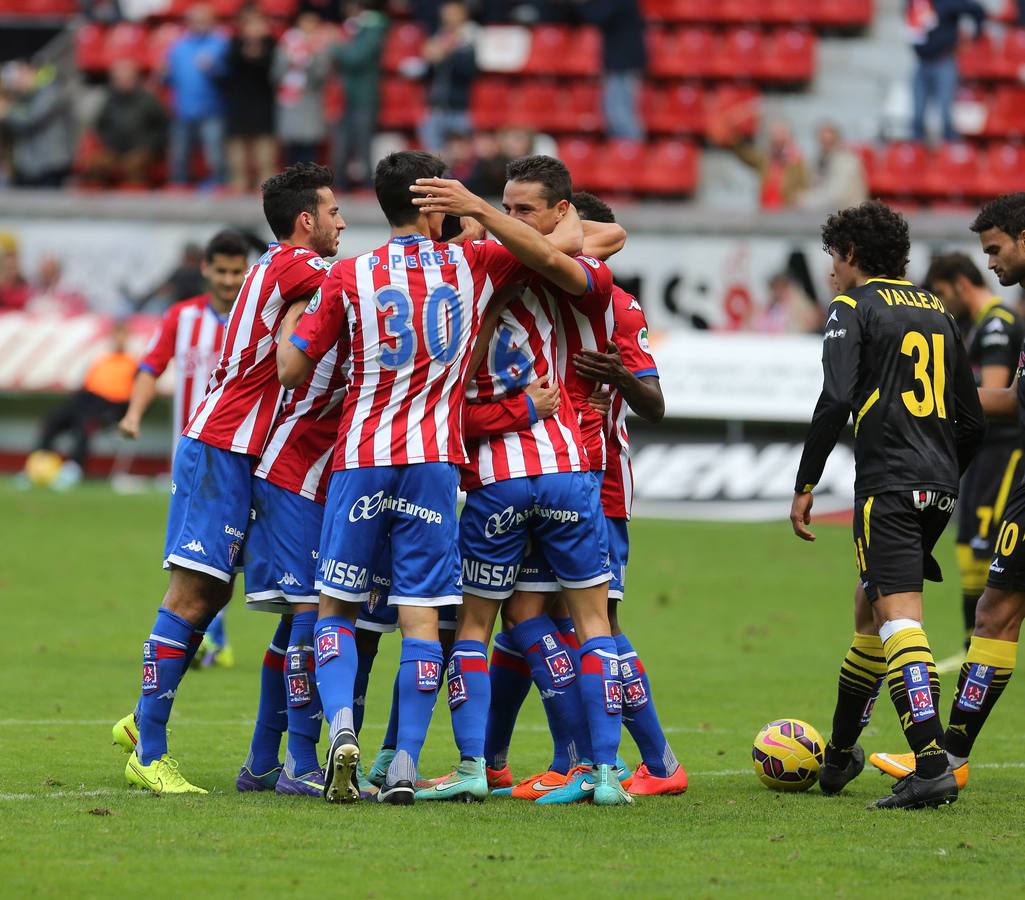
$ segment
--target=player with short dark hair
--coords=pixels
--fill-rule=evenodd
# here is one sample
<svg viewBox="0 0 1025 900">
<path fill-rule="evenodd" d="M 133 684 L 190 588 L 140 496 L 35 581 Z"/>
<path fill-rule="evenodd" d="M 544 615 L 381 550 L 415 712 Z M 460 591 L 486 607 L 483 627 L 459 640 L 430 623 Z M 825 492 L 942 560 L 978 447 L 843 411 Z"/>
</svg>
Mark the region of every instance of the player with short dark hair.
<svg viewBox="0 0 1025 900">
<path fill-rule="evenodd" d="M 966 650 L 974 627 L 977 602 L 985 586 L 997 533 L 1011 489 L 1022 479 L 1022 428 L 1015 422 L 990 422 L 983 446 L 965 474 L 959 499 L 957 534 L 957 555 L 961 578 Z M 971 323 L 965 339 L 969 361 L 978 386 L 982 388 L 1008 388 L 1013 381 L 1025 332 L 1018 314 L 989 289 L 980 270 L 968 256 L 962 253 L 947 253 L 932 259 L 926 278 L 927 287 L 942 300 L 955 319 L 966 319 Z M 960 670 L 963 654 L 936 663 L 939 673 Z"/>
<path fill-rule="evenodd" d="M 836 794 L 864 769 L 864 753 L 857 744 L 885 677 L 918 770 L 898 784 L 891 795 L 874 803 L 876 808 L 918 808 L 954 802 L 959 788 L 948 767 L 938 709 L 939 681 L 922 622 L 922 579 L 940 580 L 941 572 L 931 553 L 955 507 L 960 477 L 983 440 L 984 428 L 978 396 L 957 326 L 937 297 L 903 278 L 910 251 L 909 229 L 903 217 L 877 201 L 870 201 L 829 216 L 822 230 L 824 248 L 833 259 L 832 278 L 837 295 L 830 305 L 823 342 L 823 387 L 804 446 L 790 517 L 795 535 L 809 542 L 815 539 L 809 529 L 814 488 L 841 431 L 853 413 L 856 462 L 854 536 L 860 578 L 855 594 L 855 636 L 841 668 L 833 728 L 818 781 L 825 794 Z"/>
<path fill-rule="evenodd" d="M 995 550 L 984 590 L 976 608 L 974 629 L 960 674 L 943 743 L 948 762 L 962 785 L 968 781 L 968 758 L 983 727 L 1015 670 L 1021 624 L 1025 616 L 1025 482 L 1013 489 L 996 533 Z M 1025 285 L 1025 193 L 1013 193 L 999 197 L 983 206 L 970 228 L 978 235 L 990 269 L 1003 286 Z M 1023 345 L 1012 386 L 1005 388 L 981 388 L 979 393 L 986 416 L 999 421 L 1025 420 L 1025 349 Z M 905 754 L 873 754 L 872 762 L 888 774 L 902 778 L 915 771 L 916 760 Z"/>
<path fill-rule="evenodd" d="M 209 623 L 230 599 L 233 574 L 240 562 L 251 510 L 251 471 L 255 460 L 263 453 L 284 393 L 277 378 L 275 356 L 278 330 L 291 306 L 307 301 L 323 281 L 328 265 L 322 257 L 336 254 L 339 234 L 344 227 L 332 189 L 332 172 L 322 166 L 301 165 L 288 169 L 264 183 L 264 203 L 268 221 L 278 239 L 249 271 L 227 322 L 222 358 L 212 374 L 206 393 L 179 442 L 174 460 L 164 566 L 170 570 L 170 583 L 148 639 L 144 642 L 142 690 L 138 708 L 138 743 L 126 766 L 126 777 L 131 784 L 159 793 L 206 792 L 185 780 L 167 752 L 166 725 L 180 681 Z"/>
</svg>

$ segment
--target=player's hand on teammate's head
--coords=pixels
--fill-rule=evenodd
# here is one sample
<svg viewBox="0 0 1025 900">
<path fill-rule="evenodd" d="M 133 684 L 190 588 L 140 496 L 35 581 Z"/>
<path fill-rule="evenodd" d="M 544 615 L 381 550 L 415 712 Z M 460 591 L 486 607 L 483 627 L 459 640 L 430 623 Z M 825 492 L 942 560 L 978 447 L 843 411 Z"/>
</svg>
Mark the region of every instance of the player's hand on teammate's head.
<svg viewBox="0 0 1025 900">
<path fill-rule="evenodd" d="M 462 230 L 460 236 L 464 240 L 469 241 L 482 240 L 486 238 L 487 232 L 483 225 L 474 218 L 470 216 L 461 216 L 459 222 Z"/>
<path fill-rule="evenodd" d="M 474 217 L 487 205 L 484 200 L 471 192 L 460 182 L 454 179 L 431 178 L 427 179 L 417 179 L 416 183 L 410 186 L 411 193 L 417 194 L 412 203 L 426 213 L 442 213 L 459 217 L 467 216 Z"/>
<path fill-rule="evenodd" d="M 126 415 L 119 421 L 117 428 L 119 432 L 122 436 L 133 440 L 138 438 L 140 429 L 140 423 L 137 417 Z"/>
<path fill-rule="evenodd" d="M 560 390 L 557 382 L 550 384 L 547 376 L 535 380 L 526 387 L 525 392 L 533 403 L 538 420 L 553 416 L 558 410 L 560 403 Z"/>
<path fill-rule="evenodd" d="M 600 414 L 603 418 L 609 414 L 611 407 L 612 395 L 610 391 L 604 390 L 599 388 L 592 393 L 588 398 L 588 405 Z"/>
<path fill-rule="evenodd" d="M 815 541 L 815 535 L 806 528 L 811 523 L 811 511 L 813 503 L 813 495 L 810 491 L 802 493 L 795 493 L 790 514 L 790 519 L 795 535 L 806 541 Z"/>
<path fill-rule="evenodd" d="M 606 384 L 615 385 L 621 383 L 628 373 L 622 362 L 618 349 L 614 343 L 608 342 L 605 353 L 584 349 L 573 357 L 574 367 L 579 375 Z"/>
</svg>

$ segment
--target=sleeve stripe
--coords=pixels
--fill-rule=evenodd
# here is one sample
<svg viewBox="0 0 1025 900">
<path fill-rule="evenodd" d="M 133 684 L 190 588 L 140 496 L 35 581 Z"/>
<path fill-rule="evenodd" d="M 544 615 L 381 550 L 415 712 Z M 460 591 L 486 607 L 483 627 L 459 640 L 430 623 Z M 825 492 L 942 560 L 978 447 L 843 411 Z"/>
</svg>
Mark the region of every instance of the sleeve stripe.
<svg viewBox="0 0 1025 900">
<path fill-rule="evenodd" d="M 297 335 L 293 332 L 290 336 L 289 339 L 291 343 L 305 353 L 307 352 L 310 342 L 310 341 Z"/>
<path fill-rule="evenodd" d="M 583 269 L 587 278 L 587 288 L 588 292 L 592 292 L 594 289 L 594 280 L 589 266 L 578 258 L 574 259 Z"/>
<path fill-rule="evenodd" d="M 154 376 L 154 377 L 158 377 L 158 374 L 153 366 L 145 362 L 140 362 L 138 365 L 138 370 L 146 372 Z"/>
<path fill-rule="evenodd" d="M 632 374 L 639 378 L 649 376 L 660 377 L 657 368 L 647 368 L 649 369 L 644 369 L 633 371 Z"/>
<path fill-rule="evenodd" d="M 846 304 L 852 308 L 856 308 L 857 302 L 852 298 L 846 295 L 839 295 L 834 298 L 832 302 L 840 302 Z"/>
</svg>

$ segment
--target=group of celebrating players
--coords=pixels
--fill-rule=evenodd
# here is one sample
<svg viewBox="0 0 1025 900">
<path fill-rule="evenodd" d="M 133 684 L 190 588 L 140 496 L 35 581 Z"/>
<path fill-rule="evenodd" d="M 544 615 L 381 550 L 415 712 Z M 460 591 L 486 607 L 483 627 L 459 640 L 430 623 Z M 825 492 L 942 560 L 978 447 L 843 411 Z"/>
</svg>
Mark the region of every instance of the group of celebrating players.
<svg viewBox="0 0 1025 900">
<path fill-rule="evenodd" d="M 882 204 L 871 202 L 830 215 L 823 229 L 823 247 L 832 257 L 836 296 L 830 306 L 823 344 L 824 381 L 797 475 L 790 520 L 797 536 L 808 541 L 814 486 L 841 431 L 853 415 L 856 459 L 854 537 L 859 576 L 854 599 L 855 636 L 841 666 L 832 732 L 818 777 L 824 793 L 837 794 L 864 769 L 865 755 L 858 743 L 885 680 L 911 753 L 872 753 L 871 763 L 898 780 L 891 793 L 869 807 L 915 809 L 953 803 L 968 781 L 968 758 L 981 729 L 1013 673 L 1025 600 L 1025 484 L 1020 481 L 1022 423 L 1025 419 L 1025 347 L 1018 315 L 987 292 L 980 270 L 964 254 L 948 254 L 933 260 L 926 290 L 905 279 L 911 243 L 906 220 Z M 971 630 L 946 728 L 941 723 L 939 674 L 922 624 L 924 580 L 942 579 L 932 551 L 960 500 L 958 546 L 966 622 Z M 1003 286 L 1025 285 L 1025 193 L 1002 195 L 982 208 L 970 228 L 979 238 L 990 268 Z M 964 342 L 955 314 L 969 330 Z"/>
<path fill-rule="evenodd" d="M 205 366 L 212 374 L 175 447 L 165 556 L 170 583 L 143 652 L 142 688 L 137 707 L 114 726 L 114 741 L 128 752 L 128 783 L 159 793 L 204 793 L 185 778 L 168 752 L 166 726 L 177 691 L 211 621 L 230 599 L 235 571 L 244 571 L 246 605 L 281 615 L 263 664 L 259 707 L 250 752 L 235 782 L 239 790 L 322 796 L 329 801 L 483 800 L 494 791 L 541 803 L 628 804 L 634 794 L 681 794 L 688 781 L 660 726 L 645 668 L 618 623 L 617 604 L 623 597 L 632 488 L 625 417 L 627 406 L 655 422 L 663 415 L 663 401 L 640 304 L 613 284 L 607 260 L 626 238 L 608 207 L 592 195 L 575 193 L 563 163 L 537 155 L 509 165 L 503 214 L 444 175 L 445 164 L 427 153 L 410 151 L 389 155 L 377 167 L 374 188 L 392 234 L 385 246 L 332 264 L 344 227 L 327 168 L 304 164 L 289 168 L 263 185 L 264 214 L 277 241 L 245 274 L 232 304 L 226 272 L 242 271 L 231 235 L 217 235 L 206 251 L 213 296 L 172 308 L 146 359 L 122 430 L 131 435 L 153 395 L 154 380 L 176 346 L 182 410 Z M 402 631 L 401 655 L 384 745 L 364 775 L 358 744 L 367 686 L 381 633 Z M 533 682 L 539 689 L 555 746 L 549 770 L 514 783 L 507 760 L 515 720 Z M 444 675 L 459 760 L 451 775 L 421 780 L 417 764 Z M 623 723 L 637 742 L 643 761 L 632 774 L 617 755 Z M 329 725 L 326 765 L 316 751 L 323 721 Z M 488 647 L 499 611 L 502 619 L 489 666 Z M 441 241 L 446 222 L 457 222 L 460 234 Z M 467 495 L 460 518 L 456 506 L 460 485 Z M 209 365 L 220 334 L 219 361 Z"/>
<path fill-rule="evenodd" d="M 546 156 L 525 157 L 509 164 L 503 214 L 444 175 L 444 163 L 423 151 L 390 154 L 378 165 L 374 185 L 392 237 L 375 250 L 331 264 L 344 226 L 326 168 L 293 166 L 263 185 L 263 209 L 277 241 L 245 272 L 245 248 L 227 233 L 213 238 L 206 253 L 211 295 L 172 308 L 145 361 L 122 430 L 134 433 L 168 359 L 177 357 L 182 431 L 174 457 L 165 557 L 170 583 L 143 652 L 142 690 L 136 709 L 114 726 L 114 740 L 128 752 L 128 783 L 159 793 L 205 793 L 185 779 L 167 748 L 167 722 L 178 688 L 209 624 L 230 599 L 234 574 L 244 570 L 247 606 L 281 615 L 264 661 L 255 731 L 237 789 L 320 796 L 331 802 L 475 800 L 502 793 L 539 803 L 629 804 L 634 794 L 683 794 L 688 781 L 659 724 L 647 675 L 616 614 L 624 593 L 632 487 L 625 417 L 627 407 L 653 422 L 663 417 L 663 400 L 641 306 L 614 284 L 606 262 L 626 241 L 609 208 L 593 195 L 574 193 L 566 166 Z M 856 461 L 854 533 L 858 571 L 854 638 L 841 666 L 836 710 L 818 781 L 825 794 L 837 794 L 865 768 L 859 740 L 885 680 L 912 753 L 872 755 L 872 763 L 900 780 L 874 808 L 922 808 L 953 802 L 967 781 L 969 751 L 1013 672 L 1025 598 L 1025 485 L 1018 484 L 1022 453 L 1016 416 L 1025 414 L 1019 317 L 987 292 L 971 259 L 954 253 L 934 260 L 925 290 L 905 279 L 911 241 L 906 220 L 878 201 L 830 215 L 822 230 L 835 288 L 823 340 L 824 381 L 799 469 L 790 519 L 796 534 L 809 542 L 813 491 L 837 438 L 853 414 Z M 962 489 L 958 539 L 969 641 L 947 727 L 940 724 L 938 672 L 922 624 L 922 582 L 941 577 L 932 552 Z M 1025 284 L 1025 193 L 987 203 L 971 226 L 1002 285 Z M 379 636 L 398 628 L 403 637 L 384 745 L 364 773 L 358 739 Z M 554 742 L 550 768 L 514 784 L 507 760 L 516 718 L 533 682 L 540 693 Z M 422 780 L 418 762 L 443 679 L 460 760 L 449 776 Z M 617 753 L 625 723 L 644 760 L 632 774 Z M 323 720 L 329 724 L 326 765 L 316 751 Z M 443 227 L 457 220 L 460 233 L 442 241 Z"/>
</svg>

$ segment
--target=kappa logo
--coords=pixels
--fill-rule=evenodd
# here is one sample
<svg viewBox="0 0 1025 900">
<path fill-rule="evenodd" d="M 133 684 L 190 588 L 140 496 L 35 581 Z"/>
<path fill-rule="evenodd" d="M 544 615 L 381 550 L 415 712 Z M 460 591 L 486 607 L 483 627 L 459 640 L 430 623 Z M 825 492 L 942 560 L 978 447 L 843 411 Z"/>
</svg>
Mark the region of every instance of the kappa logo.
<svg viewBox="0 0 1025 900">
<path fill-rule="evenodd" d="M 277 583 L 282 586 L 291 587 L 301 586 L 302 582 L 294 576 L 294 574 L 290 572 L 285 572 L 283 576 Z"/>
<path fill-rule="evenodd" d="M 181 549 L 190 551 L 194 553 L 199 553 L 205 556 L 207 555 L 203 544 L 197 539 L 193 539 L 180 547 Z"/>
<path fill-rule="evenodd" d="M 308 255 L 311 251 L 305 248 L 296 248 L 293 252 L 293 259 L 304 255 Z"/>
<path fill-rule="evenodd" d="M 161 694 L 157 695 L 157 699 L 161 699 L 174 700 L 176 696 L 176 689 L 172 690 L 170 689 Z"/>
<path fill-rule="evenodd" d="M 565 693 L 562 691 L 557 691 L 553 689 L 545 689 L 540 692 L 541 700 L 548 700 L 553 699 L 558 696 L 561 696 Z"/>
</svg>

